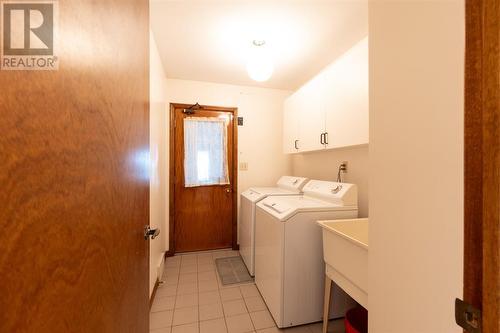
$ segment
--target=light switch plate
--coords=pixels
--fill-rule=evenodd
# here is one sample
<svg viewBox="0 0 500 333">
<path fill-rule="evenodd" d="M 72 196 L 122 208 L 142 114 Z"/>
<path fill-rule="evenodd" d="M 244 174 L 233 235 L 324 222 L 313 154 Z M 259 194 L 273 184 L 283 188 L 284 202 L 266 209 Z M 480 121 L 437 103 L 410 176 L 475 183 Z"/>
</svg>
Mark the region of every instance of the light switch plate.
<svg viewBox="0 0 500 333">
<path fill-rule="evenodd" d="M 248 169 L 248 163 L 246 162 L 240 162 L 239 165 L 239 170 L 242 171 L 247 171 Z"/>
</svg>

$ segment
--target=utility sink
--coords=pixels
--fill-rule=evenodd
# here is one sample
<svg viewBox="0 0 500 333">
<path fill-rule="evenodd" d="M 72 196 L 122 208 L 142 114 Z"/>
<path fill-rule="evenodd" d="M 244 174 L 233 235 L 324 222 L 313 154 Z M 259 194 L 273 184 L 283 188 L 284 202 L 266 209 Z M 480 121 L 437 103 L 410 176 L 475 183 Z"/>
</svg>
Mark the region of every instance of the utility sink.
<svg viewBox="0 0 500 333">
<path fill-rule="evenodd" d="M 326 275 L 362 306 L 367 308 L 368 298 L 367 288 L 368 282 L 368 218 L 360 218 L 356 219 L 323 221 L 318 221 L 318 223 L 323 229 L 323 249 L 324 259 L 326 267 L 325 271 Z"/>
</svg>

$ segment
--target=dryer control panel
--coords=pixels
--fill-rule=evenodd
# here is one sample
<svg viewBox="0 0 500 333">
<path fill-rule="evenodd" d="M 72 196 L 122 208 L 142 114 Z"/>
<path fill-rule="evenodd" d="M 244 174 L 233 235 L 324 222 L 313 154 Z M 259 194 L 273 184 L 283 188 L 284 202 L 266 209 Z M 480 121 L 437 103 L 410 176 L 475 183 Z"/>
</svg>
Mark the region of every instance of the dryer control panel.
<svg viewBox="0 0 500 333">
<path fill-rule="evenodd" d="M 303 188 L 304 195 L 311 196 L 328 202 L 337 203 L 346 206 L 357 206 L 357 187 L 355 184 L 332 182 L 328 181 L 314 180 L 310 180 Z"/>
<path fill-rule="evenodd" d="M 300 192 L 303 188 L 306 183 L 307 183 L 308 179 L 303 177 L 287 176 L 283 176 L 278 180 L 277 185 L 278 187 L 284 189 Z"/>
</svg>

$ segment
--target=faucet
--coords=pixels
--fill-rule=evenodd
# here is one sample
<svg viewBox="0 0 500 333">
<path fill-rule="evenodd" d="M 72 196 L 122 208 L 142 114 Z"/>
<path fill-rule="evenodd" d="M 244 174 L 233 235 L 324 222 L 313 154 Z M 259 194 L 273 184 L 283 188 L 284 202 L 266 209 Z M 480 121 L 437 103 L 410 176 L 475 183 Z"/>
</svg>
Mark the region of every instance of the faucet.
<svg viewBox="0 0 500 333">
<path fill-rule="evenodd" d="M 347 173 L 347 162 L 343 162 L 339 165 L 338 169 L 337 178 L 337 182 L 342 183 L 343 181 L 342 177 L 342 173 Z"/>
</svg>

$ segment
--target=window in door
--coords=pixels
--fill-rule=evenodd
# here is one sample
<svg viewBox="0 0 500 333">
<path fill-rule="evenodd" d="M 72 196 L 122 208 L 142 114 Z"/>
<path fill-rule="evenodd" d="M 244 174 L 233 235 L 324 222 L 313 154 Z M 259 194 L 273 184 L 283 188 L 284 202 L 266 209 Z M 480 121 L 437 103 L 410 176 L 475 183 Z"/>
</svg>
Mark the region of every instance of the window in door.
<svg viewBox="0 0 500 333">
<path fill-rule="evenodd" d="M 185 181 L 185 187 L 190 187 L 214 185 L 225 185 L 229 184 L 227 153 L 227 125 L 225 119 L 221 118 L 209 117 L 205 118 L 199 117 L 188 117 L 184 119 L 184 159 Z"/>
</svg>

